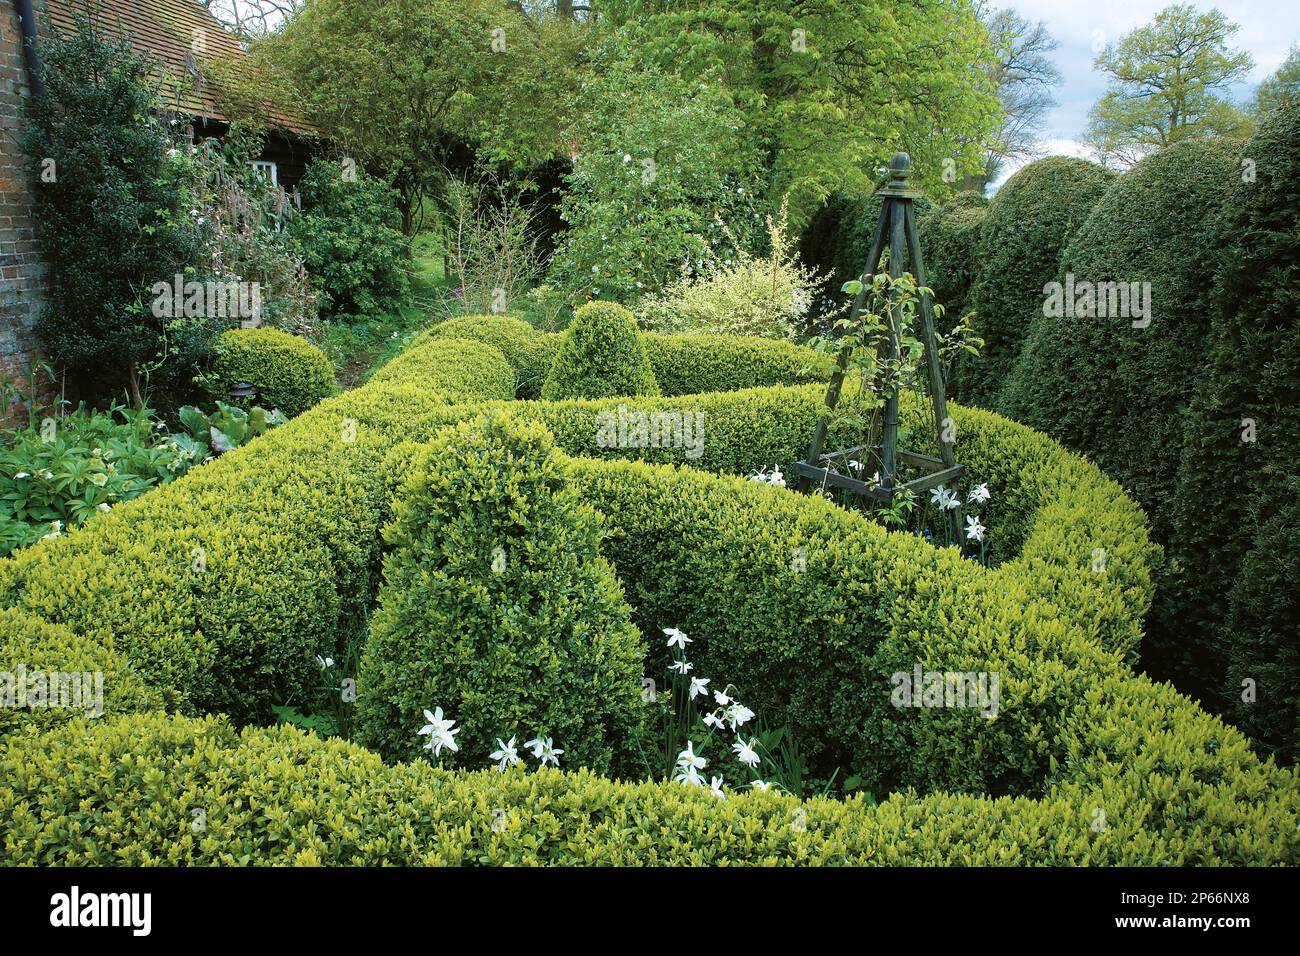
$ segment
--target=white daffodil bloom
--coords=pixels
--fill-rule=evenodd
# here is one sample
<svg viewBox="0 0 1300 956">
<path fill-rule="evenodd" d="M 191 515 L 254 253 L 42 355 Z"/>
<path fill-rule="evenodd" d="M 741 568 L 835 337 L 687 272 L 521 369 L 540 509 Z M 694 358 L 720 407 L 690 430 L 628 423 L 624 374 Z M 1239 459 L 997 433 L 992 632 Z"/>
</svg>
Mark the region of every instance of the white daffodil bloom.
<svg viewBox="0 0 1300 956">
<path fill-rule="evenodd" d="M 707 696 L 707 685 L 710 683 L 709 679 L 697 677 L 692 677 L 689 690 L 689 698 L 693 699 L 697 696 Z"/>
<path fill-rule="evenodd" d="M 724 707 L 732 703 L 732 699 L 727 695 L 725 691 L 715 690 L 713 694 L 716 703 L 720 706 Z"/>
<path fill-rule="evenodd" d="M 709 788 L 712 795 L 721 800 L 725 800 L 725 794 L 722 789 L 723 779 L 721 776 L 713 776 L 710 782 Z"/>
<path fill-rule="evenodd" d="M 679 767 L 678 773 L 674 777 L 675 781 L 679 782 L 686 786 L 703 787 L 704 781 L 699 775 L 695 767 L 691 766 L 689 767 Z"/>
<path fill-rule="evenodd" d="M 316 659 L 321 667 L 327 669 L 334 667 L 334 660 L 330 657 L 325 657 L 317 654 Z"/>
<path fill-rule="evenodd" d="M 968 495 L 968 501 L 972 503 L 980 503 L 985 502 L 991 499 L 991 492 L 989 491 L 987 483 L 982 483 L 972 488 Z"/>
<path fill-rule="evenodd" d="M 733 730 L 751 720 L 755 715 L 753 711 L 737 702 L 727 709 L 725 716 Z"/>
<path fill-rule="evenodd" d="M 687 748 L 679 753 L 676 762 L 677 766 L 682 769 L 691 768 L 697 770 L 702 770 L 706 768 L 708 763 L 707 759 L 695 753 L 693 749 L 693 742 L 688 740 Z"/>
<path fill-rule="evenodd" d="M 490 759 L 497 762 L 498 772 L 504 772 L 508 766 L 514 766 L 520 763 L 516 745 L 516 737 L 512 736 L 508 742 L 504 742 L 498 737 L 496 741 L 499 749 L 490 754 Z"/>
<path fill-rule="evenodd" d="M 979 522 L 978 516 L 968 516 L 967 523 L 966 533 L 968 540 L 982 541 L 986 530 L 988 529 Z"/>
<path fill-rule="evenodd" d="M 749 785 L 755 790 L 759 792 L 768 792 L 771 786 L 771 783 L 760 780 L 755 780 Z"/>
<path fill-rule="evenodd" d="M 939 486 L 931 489 L 931 504 L 941 509 L 945 508 L 947 499 L 949 493 L 945 486 Z"/>
<path fill-rule="evenodd" d="M 685 650 L 685 645 L 693 641 L 683 632 L 675 628 L 664 628 L 663 633 L 668 637 L 667 646 L 670 648 L 677 646 Z"/>
<path fill-rule="evenodd" d="M 525 743 L 525 747 L 531 748 L 533 757 L 540 761 L 541 767 L 549 763 L 558 767 L 559 763 L 558 756 L 564 753 L 564 749 L 554 748 L 552 737 L 547 737 L 544 741 L 539 737 Z"/>
<path fill-rule="evenodd" d="M 718 714 L 711 712 L 703 716 L 703 723 L 709 727 L 720 730 L 724 727 L 724 721 Z"/>
<path fill-rule="evenodd" d="M 428 735 L 430 739 L 423 749 L 429 749 L 433 751 L 435 757 L 439 757 L 443 747 L 455 753 L 459 749 L 454 739 L 454 735 L 460 732 L 460 728 L 454 728 L 455 720 L 445 719 L 441 707 L 436 707 L 434 712 L 424 710 L 424 716 L 428 723 L 417 732 L 421 735 Z"/>
<path fill-rule="evenodd" d="M 757 766 L 761 759 L 754 749 L 757 740 L 755 739 L 747 743 L 742 738 L 738 738 L 736 742 L 733 742 L 732 747 L 741 763 L 751 767 Z"/>
<path fill-rule="evenodd" d="M 683 661 L 676 661 L 670 665 L 670 670 L 680 673 L 684 675 L 693 669 L 693 665 L 686 661 L 682 660 Z"/>
</svg>

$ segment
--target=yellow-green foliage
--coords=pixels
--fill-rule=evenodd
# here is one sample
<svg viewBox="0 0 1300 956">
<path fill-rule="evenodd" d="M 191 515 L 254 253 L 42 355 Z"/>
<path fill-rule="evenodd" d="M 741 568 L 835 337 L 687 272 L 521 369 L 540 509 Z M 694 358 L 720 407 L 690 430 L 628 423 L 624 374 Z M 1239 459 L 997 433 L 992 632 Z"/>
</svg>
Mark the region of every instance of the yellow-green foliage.
<svg viewBox="0 0 1300 956">
<path fill-rule="evenodd" d="M 565 763 L 607 772 L 627 763 L 640 715 L 642 649 L 614 570 L 599 552 L 601 529 L 598 515 L 566 481 L 552 438 L 540 424 L 514 420 L 504 411 L 447 429 L 419 455 L 401 492 L 385 536 L 391 549 L 384 561 L 384 580 L 358 674 L 358 741 L 391 758 L 416 758 L 425 739 L 415 736 L 423 711 L 442 706 L 461 723 L 456 751 L 441 754 L 442 764 L 480 767 L 499 740 L 553 737 L 564 750 Z"/>
<path fill-rule="evenodd" d="M 45 734 L 10 733 L 0 745 L 0 839 L 6 862 L 634 863 L 1289 864 L 1300 862 L 1298 777 L 1254 756 L 1243 737 L 1171 689 L 1132 675 L 1128 661 L 1149 596 L 1154 552 L 1139 510 L 1098 470 L 1034 432 L 989 413 L 956 409 L 959 455 L 996 496 L 984 509 L 998 566 L 990 570 L 821 501 L 702 469 L 746 472 L 760 455 L 784 464 L 802 456 L 821 394 L 815 384 L 677 399 L 609 399 L 599 402 L 508 402 L 515 389 L 502 354 L 476 341 L 423 341 L 385 376 L 73 532 L 0 563 L 0 599 L 121 655 L 170 709 L 225 711 L 235 722 L 266 718 L 269 705 L 316 679 L 310 656 L 333 651 L 357 628 L 377 589 L 378 529 L 413 457 L 441 428 L 490 409 L 545 422 L 568 453 L 567 479 L 610 524 L 605 548 L 644 630 L 675 626 L 690 632 L 696 672 L 733 683 L 768 721 L 789 720 L 816 767 L 842 766 L 897 794 L 880 805 L 737 793 L 724 802 L 673 784 L 613 782 L 585 772 L 448 772 L 417 763 L 391 766 L 354 744 L 320 741 L 289 729 L 235 731 L 227 722 L 145 713 L 95 722 L 65 720 Z M 704 453 L 688 467 L 609 459 L 616 456 L 687 462 L 676 449 L 591 449 L 598 414 L 624 403 L 631 409 L 698 408 L 707 412 Z M 893 709 L 889 675 L 919 663 L 927 669 L 999 672 L 1002 684 L 997 718 L 964 708 Z M 649 674 L 665 664 L 659 639 L 649 642 Z M 34 630 L 33 649 L 16 655 L 42 661 L 46 639 Z M 207 555 L 202 574 L 190 566 L 195 545 Z M 504 832 L 491 828 L 495 808 L 507 810 Z M 206 814 L 205 832 L 189 827 L 195 809 Z M 807 565 L 794 570 L 792 549 L 802 548 Z M 0 629 L 9 660 L 19 645 Z"/>
<path fill-rule="evenodd" d="M 542 386 L 542 397 L 549 400 L 569 398 L 600 398 L 614 396 L 659 395 L 660 390 L 646 355 L 632 314 L 622 306 L 611 302 L 591 301 L 576 310 L 574 320 L 565 332 L 554 362 Z"/>
<path fill-rule="evenodd" d="M 515 371 L 518 397 L 528 399 L 538 397 L 544 380 L 553 363 L 561 341 L 561 335 L 542 331 L 517 318 L 503 315 L 457 316 L 431 328 L 421 338 L 459 338 L 476 339 L 498 348 Z"/>
<path fill-rule="evenodd" d="M 645 327 L 660 332 L 707 332 L 781 340 L 793 338 L 801 332 L 815 294 L 826 278 L 799 262 L 788 232 L 784 207 L 778 219 L 767 218 L 770 254 L 758 257 L 742 250 L 707 275 L 685 274 L 659 294 L 637 304 L 637 317 Z"/>
<path fill-rule="evenodd" d="M 830 374 L 828 358 L 811 349 L 786 342 L 742 336 L 701 333 L 670 335 L 644 334 L 642 341 L 662 393 L 670 396 L 719 391 L 727 391 L 773 385 L 791 385 L 815 382 L 826 383 Z"/>
<path fill-rule="evenodd" d="M 208 381 L 214 399 L 229 401 L 228 390 L 236 382 L 247 382 L 257 387 L 254 402 L 268 408 L 278 408 L 285 416 L 296 416 L 332 393 L 334 386 L 333 368 L 325 354 L 304 339 L 270 327 L 229 330 L 221 335 L 216 346 L 213 369 Z"/>
<path fill-rule="evenodd" d="M 76 634 L 66 627 L 50 624 L 32 615 L 10 608 L 0 609 L 0 737 L 20 727 L 44 730 L 81 715 L 102 716 L 146 710 L 159 705 L 158 700 L 111 645 L 101 645 Z M 60 691 L 61 675 L 91 675 L 90 683 L 76 682 L 91 694 L 74 697 L 71 684 Z M 49 688 L 49 696 L 43 695 L 38 706 L 28 696 L 20 697 L 19 684 L 27 691 L 36 679 L 35 686 Z M 63 706 L 75 701 L 80 707 Z"/>
<path fill-rule="evenodd" d="M 617 782 L 582 771 L 444 771 L 422 762 L 389 766 L 372 752 L 339 740 L 324 741 L 291 728 L 234 730 L 223 721 L 144 714 L 94 724 L 72 721 L 53 733 L 0 748 L 0 844 L 9 865 L 569 865 L 690 866 L 717 865 L 1140 865 L 1291 864 L 1300 856 L 1295 819 L 1300 803 L 1295 774 L 1257 763 L 1241 737 L 1169 690 L 1167 700 L 1139 679 L 1134 709 L 1115 719 L 1102 712 L 1092 730 L 1099 743 L 1074 757 L 1102 773 L 1093 787 L 1066 780 L 1040 799 L 937 794 L 899 794 L 873 807 L 862 800 L 798 799 L 773 792 L 736 794 L 723 801 L 674 783 Z M 1151 739 L 1133 719 L 1171 720 L 1175 726 Z M 1102 752 L 1111 741 L 1124 743 L 1129 767 Z M 1108 682 L 1089 694 L 1105 704 Z"/>
</svg>

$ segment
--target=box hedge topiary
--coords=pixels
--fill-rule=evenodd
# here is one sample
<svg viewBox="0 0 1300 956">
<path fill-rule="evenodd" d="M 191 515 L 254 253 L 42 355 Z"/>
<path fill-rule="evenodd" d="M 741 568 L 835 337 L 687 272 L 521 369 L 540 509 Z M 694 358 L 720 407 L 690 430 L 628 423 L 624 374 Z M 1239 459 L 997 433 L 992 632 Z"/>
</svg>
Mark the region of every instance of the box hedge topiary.
<svg viewBox="0 0 1300 956">
<path fill-rule="evenodd" d="M 1019 171 L 1000 188 L 988 207 L 972 250 L 974 276 L 965 307 L 976 312 L 975 331 L 985 342 L 979 356 L 963 356 L 957 366 L 957 400 L 996 409 L 996 400 L 1016 362 L 1033 315 L 1043 307 L 1045 283 L 1055 278 L 1062 251 L 1076 230 L 1080 228 L 1116 177 L 1099 165 L 1077 158 L 1057 156 L 1034 161 Z M 971 212 L 956 216 L 958 222 L 969 221 Z"/>
<path fill-rule="evenodd" d="M 481 767 L 500 741 L 553 738 L 566 763 L 607 772 L 626 761 L 639 718 L 642 666 L 640 640 L 611 565 L 601 556 L 599 516 L 566 481 L 552 440 L 543 427 L 497 414 L 444 430 L 412 464 L 385 536 L 391 549 L 384 562 L 384 582 L 359 669 L 358 740 L 394 760 L 420 755 L 422 712 L 439 706 L 460 723 L 459 752 L 442 754 L 442 763 Z"/>
<path fill-rule="evenodd" d="M 576 310 L 574 320 L 564 334 L 560 347 L 542 388 L 541 397 L 548 400 L 571 398 L 601 398 L 611 396 L 656 395 L 660 393 L 652 368 L 646 356 L 633 314 L 622 306 L 611 302 L 592 301 Z"/>
<path fill-rule="evenodd" d="M 332 366 L 325 354 L 304 339 L 270 327 L 231 329 L 219 336 L 214 351 L 213 368 L 206 380 L 212 399 L 230 402 L 229 387 L 240 382 L 252 384 L 257 390 L 252 402 L 268 408 L 278 408 L 286 417 L 294 417 L 334 391 L 334 376 Z"/>
<path fill-rule="evenodd" d="M 584 772 L 449 772 L 419 762 L 390 766 L 358 745 L 315 739 L 288 728 L 235 732 L 227 722 L 147 713 L 91 723 L 78 717 L 42 734 L 10 734 L 0 746 L 0 839 L 10 863 L 604 863 L 1295 864 L 1300 857 L 1298 777 L 1254 756 L 1244 738 L 1169 688 L 1132 675 L 1128 658 L 1150 595 L 1154 553 L 1141 512 L 1100 472 L 1040 435 L 990 413 L 954 408 L 962 456 L 1002 503 L 991 535 L 1006 534 L 998 568 L 986 569 L 812 498 L 695 469 L 610 460 L 565 462 L 566 478 L 611 521 L 610 553 L 640 621 L 689 630 L 701 674 L 742 684 L 767 719 L 794 718 L 817 763 L 866 770 L 883 786 L 916 786 L 879 804 L 744 793 L 721 800 L 668 783 L 619 783 Z M 156 691 L 245 720 L 266 700 L 319 679 L 284 664 L 337 644 L 374 595 L 378 524 L 420 441 L 486 409 L 559 423 L 563 441 L 588 446 L 593 415 L 619 401 L 507 404 L 502 376 L 465 373 L 506 366 L 501 354 L 475 341 L 427 342 L 391 376 L 324 404 L 260 440 L 257 456 L 238 450 L 111 515 L 0 563 L 0 593 L 8 604 L 116 646 Z M 889 673 L 912 663 L 1001 672 L 1004 690 L 997 719 L 948 708 L 890 713 Z M 784 424 L 763 439 L 770 454 L 805 414 L 816 415 L 817 386 L 696 397 L 729 443 L 716 460 L 745 467 L 743 436 L 782 410 Z M 195 541 L 222 541 L 205 579 L 170 559 Z M 278 520 L 251 504 L 278 487 Z M 288 591 L 294 600 L 243 605 L 262 591 Z M 792 574 L 787 548 L 805 546 L 808 567 Z M 604 449 L 603 455 L 667 455 L 666 449 Z M 186 826 L 196 806 L 206 811 L 206 833 Z M 674 400 L 639 398 L 636 407 L 670 409 Z M 312 464 L 316 481 L 297 480 L 296 462 Z M 804 434 L 784 454 L 802 455 Z M 222 663 L 228 647 L 242 666 Z"/>
<path fill-rule="evenodd" d="M 540 330 L 520 319 L 503 315 L 482 315 L 451 318 L 431 328 L 425 335 L 430 338 L 456 338 L 475 339 L 499 348 L 515 371 L 518 398 L 534 399 L 539 396 L 543 383 L 553 363 L 561 342 L 561 335 Z"/>
<path fill-rule="evenodd" d="M 968 309 L 970 288 L 982 264 L 980 244 L 981 229 L 988 212 L 989 201 L 974 191 L 964 191 L 943 205 L 918 218 L 918 227 L 924 260 L 926 285 L 934 292 L 934 301 L 944 306 L 945 316 L 939 324 L 942 331 L 951 330 Z"/>
<path fill-rule="evenodd" d="M 1234 181 L 1240 179 L 1239 142 L 1198 140 L 1178 143 L 1146 158 L 1114 184 L 1062 253 L 1058 281 L 1072 273 L 1076 282 L 1149 284 L 1151 316 L 1045 316 L 1041 291 L 1022 356 L 1004 394 L 1003 412 L 1042 430 L 1071 448 L 1086 454 L 1130 491 L 1151 516 L 1158 541 L 1168 541 L 1173 493 L 1187 405 L 1202 376 L 1210 317 L 1212 267 L 1217 257 L 1218 217 Z"/>
</svg>

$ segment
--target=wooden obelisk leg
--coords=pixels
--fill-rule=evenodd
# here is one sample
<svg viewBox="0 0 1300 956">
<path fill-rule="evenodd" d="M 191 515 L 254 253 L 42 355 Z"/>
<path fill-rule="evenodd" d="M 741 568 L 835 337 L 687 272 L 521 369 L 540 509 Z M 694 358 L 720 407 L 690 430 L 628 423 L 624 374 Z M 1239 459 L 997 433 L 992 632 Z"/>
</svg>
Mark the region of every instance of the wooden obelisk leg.
<svg viewBox="0 0 1300 956">
<path fill-rule="evenodd" d="M 825 401 L 827 411 L 822 416 L 817 424 L 806 462 L 810 467 L 817 467 L 824 443 L 831 415 L 838 403 L 851 354 L 851 347 L 847 345 L 840 350 Z M 882 253 L 886 235 L 889 206 L 887 201 L 882 207 L 871 245 L 867 264 L 861 278 L 862 288 L 855 297 L 850 313 L 850 322 L 856 322 L 863 306 Z M 804 475 L 800 481 L 801 490 L 807 490 L 811 480 Z"/>
</svg>

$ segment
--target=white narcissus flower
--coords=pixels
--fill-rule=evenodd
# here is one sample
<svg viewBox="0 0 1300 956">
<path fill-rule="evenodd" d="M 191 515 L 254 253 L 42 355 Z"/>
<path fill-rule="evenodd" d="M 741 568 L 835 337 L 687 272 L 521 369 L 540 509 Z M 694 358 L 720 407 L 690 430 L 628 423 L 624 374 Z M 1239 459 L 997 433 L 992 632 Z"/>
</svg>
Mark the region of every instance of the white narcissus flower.
<svg viewBox="0 0 1300 956">
<path fill-rule="evenodd" d="M 430 739 L 423 749 L 431 749 L 436 757 L 440 756 L 440 752 L 444 747 L 454 752 L 458 751 L 458 746 L 454 740 L 454 735 L 460 732 L 460 728 L 454 728 L 455 721 L 451 719 L 444 719 L 442 708 L 437 706 L 434 712 L 424 710 L 424 716 L 428 723 L 417 732 L 421 735 L 429 735 Z"/>
<path fill-rule="evenodd" d="M 991 492 L 989 491 L 987 483 L 982 483 L 972 488 L 968 495 L 968 501 L 972 503 L 980 503 L 985 502 L 991 499 Z"/>
<path fill-rule="evenodd" d="M 326 669 L 334 667 L 334 660 L 330 657 L 325 657 L 317 654 L 316 659 L 321 667 Z"/>
<path fill-rule="evenodd" d="M 678 646 L 685 650 L 685 645 L 693 641 L 683 632 L 675 628 L 664 628 L 663 633 L 668 637 L 667 644 L 668 648 Z"/>
<path fill-rule="evenodd" d="M 733 742 L 732 747 L 741 763 L 751 767 L 757 766 L 760 761 L 760 757 L 753 748 L 757 742 L 756 738 L 747 743 L 742 738 L 738 738 L 736 742 Z"/>
<path fill-rule="evenodd" d="M 14 479 L 20 479 L 30 477 L 30 473 L 23 471 L 25 472 L 19 472 L 14 475 Z"/>
<path fill-rule="evenodd" d="M 516 737 L 512 736 L 508 742 L 504 742 L 498 737 L 496 741 L 499 749 L 490 754 L 490 759 L 497 762 L 498 772 L 504 772 L 507 766 L 514 766 L 520 763 L 516 747 Z"/>
<path fill-rule="evenodd" d="M 539 737 L 525 743 L 525 747 L 531 748 L 533 757 L 539 760 L 542 767 L 549 763 L 559 767 L 559 755 L 563 754 L 565 750 L 554 747 L 552 737 L 547 737 L 544 741 Z"/>
<path fill-rule="evenodd" d="M 733 730 L 751 720 L 755 715 L 753 711 L 737 702 L 727 709 L 725 716 L 729 722 Z"/>
<path fill-rule="evenodd" d="M 721 776 L 714 776 L 711 780 L 709 786 L 711 794 L 719 799 L 725 799 L 725 794 L 722 789 L 723 779 Z"/>
<path fill-rule="evenodd" d="M 693 749 L 693 742 L 688 740 L 687 748 L 678 754 L 676 763 L 679 768 L 684 770 L 688 768 L 696 770 L 702 770 L 706 768 L 708 763 L 707 759 L 695 753 Z"/>
<path fill-rule="evenodd" d="M 725 691 L 716 690 L 712 693 L 717 704 L 724 707 L 731 703 L 732 699 L 727 695 Z"/>
<path fill-rule="evenodd" d="M 979 522 L 978 516 L 968 516 L 967 523 L 966 533 L 968 540 L 982 541 L 986 530 L 988 529 Z"/>
<path fill-rule="evenodd" d="M 686 786 L 702 787 L 705 783 L 698 773 L 696 768 L 692 766 L 679 766 L 678 771 L 674 778 L 678 782 Z"/>
<path fill-rule="evenodd" d="M 931 504 L 941 509 L 946 508 L 946 503 L 949 493 L 945 486 L 939 486 L 931 489 Z"/>
<path fill-rule="evenodd" d="M 678 673 L 686 674 L 693 669 L 693 665 L 686 661 L 682 660 L 683 661 L 676 661 L 670 665 L 669 669 Z"/>
<path fill-rule="evenodd" d="M 771 786 L 770 782 L 759 780 L 755 780 L 750 785 L 753 789 L 759 792 L 768 792 Z"/>
<path fill-rule="evenodd" d="M 707 696 L 707 686 L 710 682 L 708 678 L 692 677 L 689 690 L 689 698 L 693 699 L 697 696 Z"/>
</svg>

